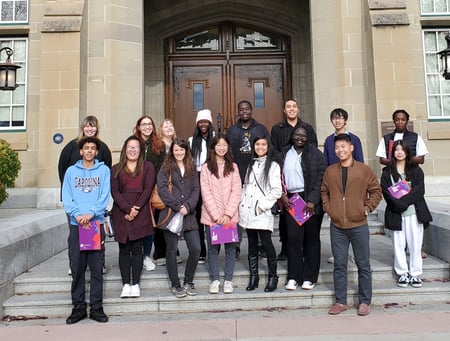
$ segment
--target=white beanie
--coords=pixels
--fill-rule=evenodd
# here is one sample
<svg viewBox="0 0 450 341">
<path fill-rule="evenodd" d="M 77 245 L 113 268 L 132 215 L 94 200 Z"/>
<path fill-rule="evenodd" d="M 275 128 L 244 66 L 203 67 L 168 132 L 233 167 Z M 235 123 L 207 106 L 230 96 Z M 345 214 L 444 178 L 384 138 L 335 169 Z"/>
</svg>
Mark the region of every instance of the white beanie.
<svg viewBox="0 0 450 341">
<path fill-rule="evenodd" d="M 211 112 L 209 109 L 204 109 L 199 111 L 198 111 L 196 119 L 196 123 L 197 123 L 201 120 L 207 120 L 212 123 L 212 119 Z"/>
</svg>

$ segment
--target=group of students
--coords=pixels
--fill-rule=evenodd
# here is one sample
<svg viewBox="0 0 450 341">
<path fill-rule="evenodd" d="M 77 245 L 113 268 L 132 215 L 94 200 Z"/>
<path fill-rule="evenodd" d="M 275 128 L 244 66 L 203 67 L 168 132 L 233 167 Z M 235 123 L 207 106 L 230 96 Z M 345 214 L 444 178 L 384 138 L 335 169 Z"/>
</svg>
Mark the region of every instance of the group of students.
<svg viewBox="0 0 450 341">
<path fill-rule="evenodd" d="M 397 117 L 409 116 L 403 109 L 393 114 L 396 132 L 380 141 L 380 159 L 385 165 L 380 184 L 373 171 L 364 163 L 360 139 L 346 129 L 348 114 L 344 109 L 334 109 L 329 116 L 336 132 L 326 138 L 323 152 L 318 149 L 317 136 L 312 126 L 300 119 L 298 102 L 292 99 L 284 102 L 284 120 L 272 127 L 271 133 L 252 117 L 252 105 L 247 99 L 238 103 L 238 121 L 226 130 L 226 134 L 214 131 L 211 110 L 203 109 L 198 112 L 193 136 L 186 140 L 176 136 L 172 122 L 167 119 L 162 122 L 158 133 L 150 116 L 143 116 L 137 122 L 132 135 L 125 140 L 118 163 L 111 167 L 111 154 L 107 146 L 98 139 L 98 123 L 95 117 L 87 116 L 81 124 L 81 136 L 70 142 L 62 151 L 59 165 L 63 204 L 70 220 L 69 259 L 72 278 L 72 302 L 74 307 L 66 322 L 71 325 L 87 317 L 84 288 L 86 265 L 91 269 L 90 318 L 100 322 L 109 321 L 102 307 L 104 250 L 79 252 L 78 227 L 96 219 L 103 225 L 103 217 L 110 193 L 114 201 L 112 211 L 116 240 L 119 245 L 119 266 L 123 284 L 121 298 L 140 296 L 139 282 L 142 269 L 153 270 L 155 266 L 149 255 L 154 244 L 153 259 L 165 259 L 172 293 L 178 298 L 199 294 L 193 282 L 197 265 L 207 260 L 211 281 L 209 292 L 214 295 L 220 292 L 219 245 L 212 243 L 210 226 L 236 224 L 239 229 L 239 242 L 224 244 L 225 254 L 223 291 L 227 295 L 234 292 L 233 275 L 235 262 L 239 255 L 243 229 L 248 236 L 248 258 L 250 277 L 246 291 L 255 290 L 259 286 L 258 256 L 262 248 L 267 256 L 268 278 L 264 291 L 269 292 L 276 290 L 278 283 L 276 251 L 271 238 L 274 222 L 272 207 L 277 203 L 284 209 L 279 218 L 281 250 L 277 261 L 287 260 L 286 290 L 295 290 L 299 284 L 305 290 L 313 290 L 318 280 L 321 254 L 320 229 L 325 212 L 331 219 L 330 233 L 334 265 L 333 271 L 336 301 L 328 313 L 334 315 L 347 309 L 347 265 L 349 244 L 351 243 L 358 271 L 360 305 L 358 315 L 369 315 L 372 291 L 367 215 L 376 208 L 383 194 L 387 203 L 385 226 L 391 230 L 394 249 L 394 269 L 399 276 L 398 285 L 419 286 L 422 267 L 420 253 L 424 226 L 432 219 L 424 200 L 423 171 L 416 165 L 423 162 L 425 148 L 421 137 L 397 123 Z M 179 234 L 167 230 L 168 223 L 177 212 L 183 216 L 183 236 L 189 252 L 182 283 L 177 271 Z M 295 219 L 285 212 L 290 208 L 290 197 L 298 194 L 306 203 L 305 211 L 313 216 L 300 227 Z M 400 199 L 390 197 L 388 187 L 402 179 L 409 181 L 412 191 Z M 165 207 L 162 211 L 153 210 L 148 203 L 155 184 Z M 405 251 L 406 246 L 411 254 L 408 267 Z M 158 228 L 152 224 L 151 213 L 156 217 Z M 413 149 L 408 145 L 418 141 Z"/>
</svg>

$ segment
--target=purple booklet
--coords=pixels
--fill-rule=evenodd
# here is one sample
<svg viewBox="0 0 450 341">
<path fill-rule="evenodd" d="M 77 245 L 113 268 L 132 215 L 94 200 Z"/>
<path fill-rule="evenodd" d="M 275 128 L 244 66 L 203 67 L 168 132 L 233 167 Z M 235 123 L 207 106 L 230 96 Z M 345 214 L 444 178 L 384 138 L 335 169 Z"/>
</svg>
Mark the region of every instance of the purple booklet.
<svg viewBox="0 0 450 341">
<path fill-rule="evenodd" d="M 101 242 L 100 225 L 100 221 L 90 221 L 89 225 L 82 225 L 78 224 L 79 237 L 80 251 L 101 250 Z"/>
<path fill-rule="evenodd" d="M 301 225 L 306 222 L 313 214 L 309 213 L 305 210 L 306 205 L 305 201 L 301 198 L 301 196 L 296 193 L 290 197 L 289 200 L 291 204 L 290 208 L 288 211 L 291 216 L 295 219 L 299 226 L 303 226 Z"/>
<path fill-rule="evenodd" d="M 231 223 L 231 221 L 228 225 L 214 224 L 210 226 L 210 230 L 211 242 L 212 245 L 223 244 L 230 243 L 239 242 L 239 237 L 237 227 L 237 223 Z"/>
<path fill-rule="evenodd" d="M 397 199 L 399 199 L 410 192 L 411 188 L 405 179 L 401 179 L 403 180 L 399 181 L 388 188 L 389 192 L 391 196 Z"/>
</svg>

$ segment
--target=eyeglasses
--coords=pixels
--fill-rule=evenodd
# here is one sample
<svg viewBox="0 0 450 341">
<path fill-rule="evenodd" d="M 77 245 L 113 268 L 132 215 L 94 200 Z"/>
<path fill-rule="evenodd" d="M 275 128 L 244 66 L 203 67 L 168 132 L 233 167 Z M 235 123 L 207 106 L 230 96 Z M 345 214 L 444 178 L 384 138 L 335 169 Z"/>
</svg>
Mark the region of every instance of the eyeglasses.
<svg viewBox="0 0 450 341">
<path fill-rule="evenodd" d="M 154 125 L 151 123 L 143 123 L 139 125 L 142 127 L 149 127 Z"/>
<path fill-rule="evenodd" d="M 126 149 L 130 151 L 133 151 L 138 150 L 141 148 L 134 146 L 128 146 Z"/>
</svg>

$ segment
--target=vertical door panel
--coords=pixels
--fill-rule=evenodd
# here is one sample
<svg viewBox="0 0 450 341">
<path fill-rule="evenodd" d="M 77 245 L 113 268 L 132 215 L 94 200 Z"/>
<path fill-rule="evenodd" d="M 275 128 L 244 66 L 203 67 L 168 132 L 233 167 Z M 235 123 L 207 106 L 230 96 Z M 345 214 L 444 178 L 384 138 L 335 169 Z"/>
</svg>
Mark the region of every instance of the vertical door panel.
<svg viewBox="0 0 450 341">
<path fill-rule="evenodd" d="M 185 66 L 174 66 L 173 73 L 173 116 L 171 115 L 176 129 L 177 135 L 187 139 L 194 131 L 196 122 L 195 121 L 197 112 L 202 109 L 211 109 L 213 116 L 214 125 L 216 129 L 216 117 L 217 113 L 222 111 L 223 81 L 224 77 L 222 65 L 199 66 L 195 65 Z"/>
<path fill-rule="evenodd" d="M 272 126 L 282 119 L 282 109 L 284 98 L 284 94 L 283 79 L 284 71 L 282 63 L 273 63 L 267 60 L 264 64 L 260 63 L 234 63 L 232 72 L 234 102 L 235 104 L 233 118 L 236 119 L 237 103 L 242 100 L 249 100 L 253 106 L 253 117 L 259 122 L 265 125 L 270 132 Z"/>
</svg>

